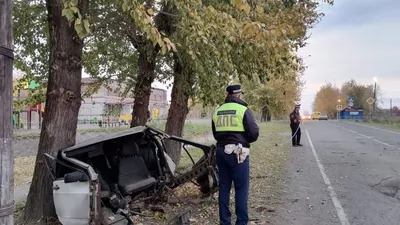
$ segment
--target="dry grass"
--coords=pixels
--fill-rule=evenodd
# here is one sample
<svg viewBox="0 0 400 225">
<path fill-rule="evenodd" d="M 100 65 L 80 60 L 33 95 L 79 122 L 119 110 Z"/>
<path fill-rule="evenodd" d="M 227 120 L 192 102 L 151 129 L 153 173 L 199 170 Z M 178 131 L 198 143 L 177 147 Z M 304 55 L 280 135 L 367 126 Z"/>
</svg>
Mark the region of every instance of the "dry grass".
<svg viewBox="0 0 400 225">
<path fill-rule="evenodd" d="M 31 181 L 33 174 L 35 162 L 36 157 L 32 156 L 30 157 L 21 157 L 15 158 L 14 165 L 14 186 L 17 186 L 31 182 Z"/>
<path fill-rule="evenodd" d="M 395 118 L 393 119 L 382 119 L 364 120 L 354 120 L 351 122 L 356 122 L 363 123 L 367 125 L 373 126 L 379 128 L 385 129 L 387 128 L 396 130 L 400 130 L 400 118 Z"/>
</svg>

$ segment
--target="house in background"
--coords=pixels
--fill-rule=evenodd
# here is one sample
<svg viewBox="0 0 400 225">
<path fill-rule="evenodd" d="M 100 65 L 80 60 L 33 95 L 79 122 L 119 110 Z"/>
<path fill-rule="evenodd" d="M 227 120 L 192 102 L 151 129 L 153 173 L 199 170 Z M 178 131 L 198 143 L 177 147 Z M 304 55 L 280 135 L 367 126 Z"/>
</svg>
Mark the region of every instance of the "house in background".
<svg viewBox="0 0 400 225">
<path fill-rule="evenodd" d="M 120 97 L 125 87 L 124 83 L 121 85 L 116 81 L 107 82 L 107 88 L 105 85 L 101 86 L 98 90 L 89 97 L 84 98 L 79 112 L 78 119 L 80 123 L 97 123 L 100 121 L 105 124 L 123 122 L 127 125 L 131 120 L 132 116 L 131 115 L 134 102 L 134 98 L 125 97 L 127 98 Z M 152 119 L 159 119 L 166 118 L 168 112 L 167 91 L 163 89 L 156 88 L 152 88 L 149 103 L 149 109 Z M 94 78 L 82 78 L 82 94 L 89 90 L 88 89 L 90 84 L 96 81 Z"/>
<path fill-rule="evenodd" d="M 78 124 L 83 124 L 98 123 L 102 120 L 102 123 L 116 123 L 124 121 L 128 124 L 131 119 L 132 108 L 134 103 L 134 98 L 126 98 L 120 97 L 124 87 L 124 83 L 120 86 L 117 81 L 112 81 L 107 83 L 107 88 L 104 84 L 94 93 L 93 93 L 88 97 L 83 98 L 78 117 Z M 39 129 L 42 119 L 42 115 L 45 110 L 45 103 L 35 106 L 27 107 L 14 112 L 13 122 L 16 128 L 31 129 Z M 149 109 L 152 119 L 164 119 L 167 117 L 169 106 L 167 99 L 167 91 L 159 88 L 152 88 L 149 104 Z M 18 91 L 15 91 L 13 97 L 14 101 L 22 100 L 29 97 L 28 90 L 22 89 Z M 94 78 L 82 78 L 82 87 L 81 91 L 83 95 L 88 89 L 90 84 L 96 81 Z M 14 86 L 16 85 L 17 79 L 14 79 Z"/>
<path fill-rule="evenodd" d="M 350 108 L 352 107 L 346 107 L 348 108 L 344 108 L 341 112 L 340 110 L 340 119 L 363 119 L 364 117 L 364 110 L 360 109 Z"/>
</svg>

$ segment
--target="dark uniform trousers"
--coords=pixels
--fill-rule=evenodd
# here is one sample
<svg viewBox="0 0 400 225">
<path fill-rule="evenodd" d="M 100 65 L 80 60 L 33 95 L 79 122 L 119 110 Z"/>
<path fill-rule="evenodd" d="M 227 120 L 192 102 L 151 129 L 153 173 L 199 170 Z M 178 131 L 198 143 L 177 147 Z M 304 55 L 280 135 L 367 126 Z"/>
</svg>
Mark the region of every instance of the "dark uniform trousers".
<svg viewBox="0 0 400 225">
<path fill-rule="evenodd" d="M 294 123 L 290 124 L 290 125 L 292 133 L 292 145 L 295 145 L 300 144 L 301 134 L 300 124 L 296 123 Z M 296 132 L 297 130 L 297 134 Z"/>
<path fill-rule="evenodd" d="M 218 169 L 220 181 L 219 186 L 219 201 L 220 223 L 222 225 L 231 225 L 231 214 L 229 209 L 230 199 L 230 192 L 232 184 L 234 181 L 235 195 L 235 211 L 237 216 L 236 225 L 247 225 L 249 220 L 248 215 L 248 202 L 249 180 L 249 155 L 243 163 L 238 163 L 236 154 L 226 154 L 224 151 L 224 147 L 217 147 L 216 154 L 216 158 Z"/>
</svg>

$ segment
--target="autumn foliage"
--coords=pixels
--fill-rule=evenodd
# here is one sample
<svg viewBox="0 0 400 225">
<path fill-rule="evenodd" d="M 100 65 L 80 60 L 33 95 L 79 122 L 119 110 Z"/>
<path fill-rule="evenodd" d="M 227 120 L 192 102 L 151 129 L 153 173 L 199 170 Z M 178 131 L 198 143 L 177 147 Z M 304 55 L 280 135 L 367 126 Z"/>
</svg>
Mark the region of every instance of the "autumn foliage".
<svg viewBox="0 0 400 225">
<path fill-rule="evenodd" d="M 374 89 L 372 85 L 365 85 L 358 83 L 353 79 L 342 84 L 340 88 L 328 82 L 320 88 L 315 97 L 313 104 L 313 110 L 316 111 L 328 114 L 329 117 L 334 118 L 337 113 L 337 106 L 342 104 L 342 108 L 349 106 L 349 98 L 351 97 L 353 100 L 353 104 L 352 108 L 363 109 L 365 115 L 369 115 L 371 108 L 369 104 L 365 101 L 370 97 L 373 97 L 373 93 Z M 379 86 L 376 94 L 379 96 Z"/>
</svg>

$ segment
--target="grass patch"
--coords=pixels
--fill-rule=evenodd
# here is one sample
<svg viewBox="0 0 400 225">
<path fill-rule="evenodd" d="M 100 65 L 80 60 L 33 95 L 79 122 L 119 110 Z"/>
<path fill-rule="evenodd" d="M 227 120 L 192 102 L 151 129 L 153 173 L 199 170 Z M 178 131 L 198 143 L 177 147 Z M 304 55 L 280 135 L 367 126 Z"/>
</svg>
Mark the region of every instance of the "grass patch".
<svg viewBox="0 0 400 225">
<path fill-rule="evenodd" d="M 207 134 L 211 132 L 211 123 L 212 122 L 203 124 L 204 123 L 196 123 L 186 122 L 184 126 L 183 137 L 187 139 L 191 139 L 194 138 L 199 135 L 203 135 Z M 148 126 L 154 127 L 163 130 L 165 130 L 166 122 L 164 121 L 156 121 L 148 124 Z"/>
<path fill-rule="evenodd" d="M 21 217 L 23 214 L 23 213 L 25 206 L 26 202 L 24 201 L 20 201 L 22 202 L 16 202 L 15 211 L 13 217 L 14 215 L 14 220 L 15 224 L 22 224 L 20 223 Z"/>
<path fill-rule="evenodd" d="M 391 129 L 400 130 L 400 119 L 390 119 L 382 120 L 374 119 L 372 120 L 352 120 L 352 122 L 364 123 L 364 124 L 372 126 L 379 128 L 387 128 Z"/>
<path fill-rule="evenodd" d="M 250 219 L 258 219 L 261 224 L 267 224 L 269 216 L 273 216 L 275 206 L 280 203 L 280 199 L 283 189 L 283 184 L 286 172 L 286 162 L 288 158 L 291 147 L 290 142 L 284 145 L 280 144 L 286 142 L 290 137 L 280 134 L 283 132 L 290 132 L 287 123 L 279 122 L 268 123 L 260 124 L 260 136 L 258 141 L 252 145 L 250 156 L 250 175 L 251 179 L 250 184 L 249 213 Z M 173 191 L 177 196 L 185 202 L 172 207 L 167 212 L 169 216 L 173 215 L 181 211 L 182 209 L 190 207 L 192 212 L 191 224 L 215 224 L 218 220 L 218 193 L 211 198 L 200 201 L 200 193 L 198 189 L 195 185 L 189 183 Z M 166 219 L 153 218 L 155 224 L 167 224 Z M 232 188 L 231 201 L 231 211 L 234 216 L 234 191 Z M 202 152 L 193 151 L 194 157 L 200 157 Z M 188 160 L 183 153 L 181 161 L 184 162 Z M 137 220 L 143 222 L 143 218 Z M 147 218 L 145 222 L 150 222 Z"/>
<path fill-rule="evenodd" d="M 28 157 L 19 157 L 15 158 L 14 163 L 14 186 L 17 186 L 31 182 L 32 176 L 33 176 L 34 168 L 36 158 L 35 156 L 32 156 Z"/>
</svg>

